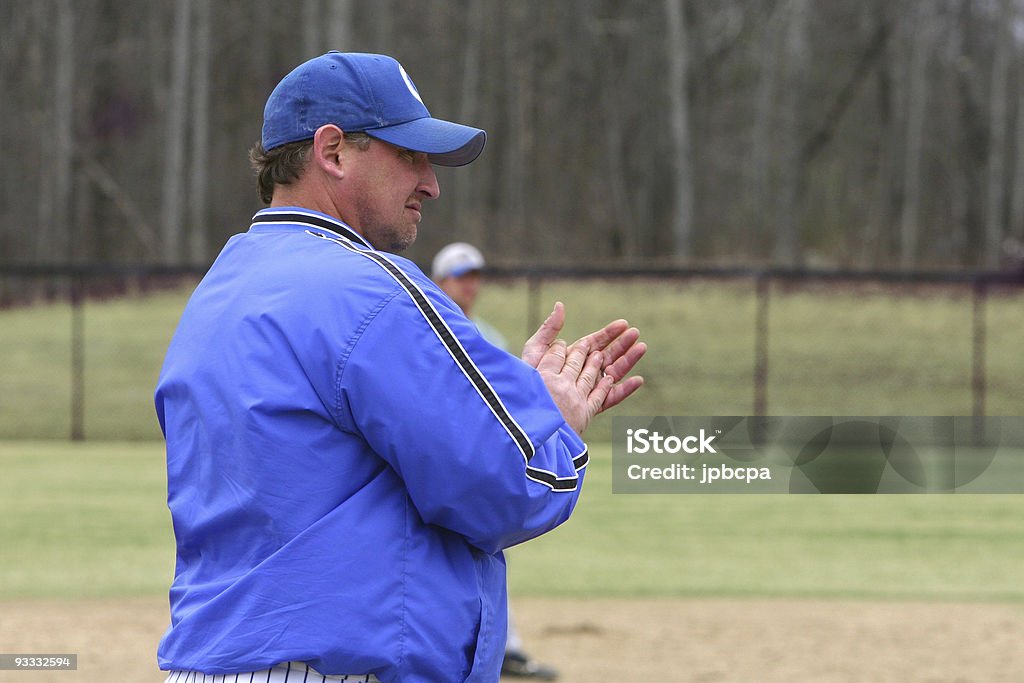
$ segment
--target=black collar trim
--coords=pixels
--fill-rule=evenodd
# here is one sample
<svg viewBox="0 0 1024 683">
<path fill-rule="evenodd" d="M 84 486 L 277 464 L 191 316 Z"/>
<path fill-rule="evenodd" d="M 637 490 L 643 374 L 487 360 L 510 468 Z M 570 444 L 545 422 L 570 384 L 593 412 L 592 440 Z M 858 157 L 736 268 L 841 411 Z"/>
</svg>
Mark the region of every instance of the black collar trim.
<svg viewBox="0 0 1024 683">
<path fill-rule="evenodd" d="M 283 211 L 263 211 L 256 214 L 252 220 L 253 224 L 260 223 L 282 223 L 295 224 L 323 229 L 363 246 L 372 249 L 374 248 L 358 233 L 342 222 L 319 215 L 291 210 Z"/>
</svg>

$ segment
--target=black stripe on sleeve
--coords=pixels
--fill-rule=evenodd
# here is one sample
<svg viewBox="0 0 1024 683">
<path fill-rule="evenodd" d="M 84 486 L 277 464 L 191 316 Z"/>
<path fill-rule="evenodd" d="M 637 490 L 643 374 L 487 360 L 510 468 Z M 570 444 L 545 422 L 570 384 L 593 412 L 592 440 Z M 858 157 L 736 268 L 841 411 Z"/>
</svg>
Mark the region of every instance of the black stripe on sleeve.
<svg viewBox="0 0 1024 683">
<path fill-rule="evenodd" d="M 524 430 L 515 421 L 494 390 L 458 341 L 426 296 L 410 278 L 389 260 L 378 253 L 362 251 L 339 240 L 330 240 L 362 256 L 372 259 L 395 279 L 411 298 L 436 335 L 481 396 L 492 412 L 499 420 L 516 443 L 527 462 L 534 456 L 534 448 Z"/>
<path fill-rule="evenodd" d="M 527 465 L 526 470 L 527 477 L 533 480 L 546 485 L 557 491 L 570 491 L 575 490 L 578 484 L 578 476 L 558 477 L 555 473 Z M 577 473 L 587 465 L 589 461 L 589 453 L 586 447 L 581 454 L 573 458 L 573 466 Z"/>
<path fill-rule="evenodd" d="M 585 449 L 580 455 L 573 459 L 573 465 L 577 471 L 581 469 L 586 466 L 589 462 L 589 455 L 588 450 Z"/>
<path fill-rule="evenodd" d="M 489 408 L 516 444 L 527 463 L 526 474 L 531 480 L 544 484 L 557 491 L 571 491 L 577 488 L 579 476 L 559 477 L 554 473 L 527 465 L 535 454 L 535 450 L 527 434 L 515 420 L 496 392 L 473 361 L 421 289 L 404 272 L 379 252 L 361 250 L 343 240 L 334 238 L 308 230 L 309 235 L 336 243 L 352 252 L 371 259 L 386 271 L 408 294 L 431 328 Z M 577 471 L 588 463 L 588 455 L 586 450 L 572 461 Z"/>
<path fill-rule="evenodd" d="M 422 291 L 398 268 L 386 258 L 375 253 L 366 253 L 399 282 L 409 295 L 441 341 L 492 411 L 515 441 L 527 462 L 534 456 L 534 448 L 524 430 L 515 421 L 494 390 Z"/>
</svg>

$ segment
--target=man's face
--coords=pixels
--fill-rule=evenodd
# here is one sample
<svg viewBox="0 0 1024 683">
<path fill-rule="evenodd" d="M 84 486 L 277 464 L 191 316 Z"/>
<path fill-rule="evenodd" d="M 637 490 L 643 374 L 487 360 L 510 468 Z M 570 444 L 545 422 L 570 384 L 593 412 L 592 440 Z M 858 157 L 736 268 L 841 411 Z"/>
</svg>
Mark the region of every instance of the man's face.
<svg viewBox="0 0 1024 683">
<path fill-rule="evenodd" d="M 402 150 L 384 141 L 373 140 L 364 152 L 350 147 L 345 179 L 348 208 L 343 214 L 343 218 L 378 250 L 400 253 L 414 242 L 420 220 L 423 202 L 439 197 L 439 188 L 435 174 L 426 154 Z"/>
<path fill-rule="evenodd" d="M 449 276 L 443 279 L 438 283 L 440 287 L 463 311 L 467 316 L 471 314 L 472 309 L 480 290 L 482 279 L 480 271 L 474 270 L 459 276 Z"/>
</svg>

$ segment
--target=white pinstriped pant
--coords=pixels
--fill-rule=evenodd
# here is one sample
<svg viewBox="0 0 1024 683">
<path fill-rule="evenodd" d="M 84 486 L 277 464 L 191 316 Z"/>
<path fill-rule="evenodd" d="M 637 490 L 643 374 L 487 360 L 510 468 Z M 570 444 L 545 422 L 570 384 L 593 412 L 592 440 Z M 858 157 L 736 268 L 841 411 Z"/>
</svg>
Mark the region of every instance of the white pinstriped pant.
<svg viewBox="0 0 1024 683">
<path fill-rule="evenodd" d="M 204 674 L 200 672 L 174 670 L 169 672 L 164 683 L 340 683 L 381 683 L 374 674 L 364 675 L 322 675 L 304 663 L 296 662 L 285 662 L 268 669 L 230 674 Z"/>
</svg>

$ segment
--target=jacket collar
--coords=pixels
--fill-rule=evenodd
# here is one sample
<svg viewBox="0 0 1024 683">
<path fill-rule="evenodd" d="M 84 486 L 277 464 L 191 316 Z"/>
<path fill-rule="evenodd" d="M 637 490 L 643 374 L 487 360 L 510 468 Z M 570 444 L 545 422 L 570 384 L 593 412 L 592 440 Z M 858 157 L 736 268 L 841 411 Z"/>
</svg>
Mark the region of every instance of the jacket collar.
<svg viewBox="0 0 1024 683">
<path fill-rule="evenodd" d="M 373 249 L 372 245 L 362 236 L 350 227 L 337 219 L 319 212 L 299 207 L 276 207 L 259 210 L 252 219 L 252 227 L 262 224 L 283 224 L 294 225 L 308 229 L 314 229 L 327 232 L 368 248 Z"/>
</svg>

